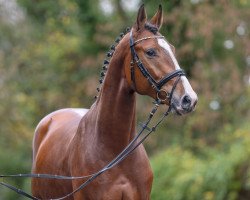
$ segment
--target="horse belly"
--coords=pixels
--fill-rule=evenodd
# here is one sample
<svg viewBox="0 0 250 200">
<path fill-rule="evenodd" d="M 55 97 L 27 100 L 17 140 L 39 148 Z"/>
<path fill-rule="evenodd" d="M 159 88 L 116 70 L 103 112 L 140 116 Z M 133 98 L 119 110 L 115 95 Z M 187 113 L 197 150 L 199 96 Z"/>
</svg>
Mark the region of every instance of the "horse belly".
<svg viewBox="0 0 250 200">
<path fill-rule="evenodd" d="M 38 174 L 46 174 L 61 175 L 70 176 L 69 161 L 70 148 L 70 144 L 74 136 L 77 131 L 78 126 L 81 119 L 87 110 L 83 109 L 66 109 L 57 111 L 45 117 L 39 124 L 36 130 L 34 139 L 33 144 L 33 163 L 32 172 Z M 45 199 L 58 198 L 72 192 L 72 184 L 70 180 L 40 179 L 32 179 L 32 191 L 33 195 L 39 198 Z M 66 199 L 72 199 L 72 197 Z"/>
</svg>

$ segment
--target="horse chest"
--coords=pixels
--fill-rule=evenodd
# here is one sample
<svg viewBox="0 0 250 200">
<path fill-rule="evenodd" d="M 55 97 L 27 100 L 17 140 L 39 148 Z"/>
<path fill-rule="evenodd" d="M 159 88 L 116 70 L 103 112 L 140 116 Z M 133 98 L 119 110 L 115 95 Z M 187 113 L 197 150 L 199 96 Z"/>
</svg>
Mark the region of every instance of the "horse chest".
<svg viewBox="0 0 250 200">
<path fill-rule="evenodd" d="M 133 178 L 124 176 L 125 175 L 120 175 L 117 179 L 110 183 L 111 182 L 104 179 L 108 177 L 103 177 L 100 179 L 94 182 L 82 191 L 77 194 L 74 199 L 75 200 L 129 200 L 146 200 L 150 199 L 150 190 L 152 181 L 151 181 L 149 176 L 148 175 L 147 180 L 139 180 L 135 181 Z"/>
<path fill-rule="evenodd" d="M 106 172 L 101 175 L 84 189 L 78 193 L 74 199 L 78 200 L 83 200 L 87 199 L 92 200 L 115 200 L 145 200 L 150 199 L 150 194 L 152 183 L 153 178 L 152 171 L 145 152 L 144 148 L 140 147 L 137 151 L 132 154 L 117 166 Z M 89 173 L 90 173 L 102 167 L 103 162 L 99 162 L 93 163 L 89 163 L 88 167 L 85 162 L 84 164 L 86 170 L 88 168 Z M 77 188 L 82 182 L 73 182 L 73 188 Z"/>
</svg>

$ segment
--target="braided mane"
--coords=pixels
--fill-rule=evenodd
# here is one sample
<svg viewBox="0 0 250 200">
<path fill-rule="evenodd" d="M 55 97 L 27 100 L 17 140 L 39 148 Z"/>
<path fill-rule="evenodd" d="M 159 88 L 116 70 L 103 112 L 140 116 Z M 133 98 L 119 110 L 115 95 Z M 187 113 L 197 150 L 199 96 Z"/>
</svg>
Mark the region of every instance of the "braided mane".
<svg viewBox="0 0 250 200">
<path fill-rule="evenodd" d="M 104 59 L 102 68 L 100 74 L 99 83 L 100 83 L 98 87 L 97 88 L 97 92 L 99 93 L 101 89 L 106 73 L 107 70 L 109 66 L 110 60 L 112 57 L 114 53 L 116 47 L 124 36 L 129 32 L 130 32 L 130 27 L 127 27 L 124 32 L 121 32 L 119 36 L 116 38 L 115 43 L 111 45 L 109 50 L 106 54 L 106 58 Z M 96 94 L 95 99 L 97 99 L 98 95 L 97 96 Z"/>
</svg>

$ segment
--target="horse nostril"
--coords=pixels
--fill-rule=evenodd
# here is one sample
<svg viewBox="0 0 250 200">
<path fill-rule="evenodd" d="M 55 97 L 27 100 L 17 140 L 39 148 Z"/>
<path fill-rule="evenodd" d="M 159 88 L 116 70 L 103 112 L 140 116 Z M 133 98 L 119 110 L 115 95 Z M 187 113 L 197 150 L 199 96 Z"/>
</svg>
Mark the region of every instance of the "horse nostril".
<svg viewBox="0 0 250 200">
<path fill-rule="evenodd" d="M 185 95 L 182 100 L 182 104 L 181 105 L 184 110 L 189 110 L 191 105 L 191 101 L 192 103 L 190 96 L 189 95 Z"/>
</svg>

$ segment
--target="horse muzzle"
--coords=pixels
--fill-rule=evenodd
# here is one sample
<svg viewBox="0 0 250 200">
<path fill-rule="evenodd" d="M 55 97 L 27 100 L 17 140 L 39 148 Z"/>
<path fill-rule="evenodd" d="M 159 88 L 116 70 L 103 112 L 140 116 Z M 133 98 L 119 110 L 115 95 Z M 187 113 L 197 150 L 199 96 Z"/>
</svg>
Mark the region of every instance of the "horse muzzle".
<svg viewBox="0 0 250 200">
<path fill-rule="evenodd" d="M 178 100 L 176 99 L 178 98 L 173 97 L 171 104 L 172 108 L 172 111 L 176 112 L 177 114 L 182 115 L 192 112 L 195 109 L 198 99 L 197 95 L 195 93 L 191 96 L 187 94 L 186 94 Z"/>
</svg>

